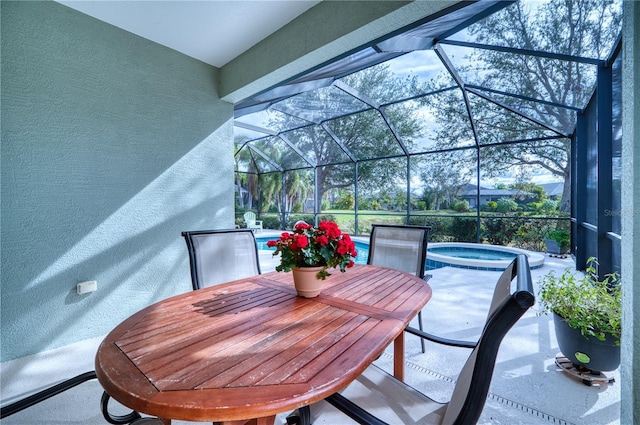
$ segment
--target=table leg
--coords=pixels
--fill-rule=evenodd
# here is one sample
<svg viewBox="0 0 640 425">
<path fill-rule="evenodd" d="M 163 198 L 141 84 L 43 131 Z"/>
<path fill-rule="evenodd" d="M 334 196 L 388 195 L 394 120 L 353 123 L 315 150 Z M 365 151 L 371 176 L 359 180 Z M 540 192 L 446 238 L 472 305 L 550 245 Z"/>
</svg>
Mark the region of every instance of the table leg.
<svg viewBox="0 0 640 425">
<path fill-rule="evenodd" d="M 275 415 L 271 416 L 248 420 L 227 421 L 219 422 L 212 423 L 215 425 L 274 425 L 275 421 Z"/>
<path fill-rule="evenodd" d="M 404 363 L 405 341 L 405 332 L 403 331 L 394 341 L 394 377 L 400 381 L 404 381 Z"/>
</svg>

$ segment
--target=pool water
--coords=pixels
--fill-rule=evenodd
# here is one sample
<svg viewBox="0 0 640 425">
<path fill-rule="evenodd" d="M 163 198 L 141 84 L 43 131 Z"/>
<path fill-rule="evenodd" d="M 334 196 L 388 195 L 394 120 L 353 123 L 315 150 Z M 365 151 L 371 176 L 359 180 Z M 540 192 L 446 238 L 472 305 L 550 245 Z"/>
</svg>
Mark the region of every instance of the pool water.
<svg viewBox="0 0 640 425">
<path fill-rule="evenodd" d="M 428 252 L 430 252 L 451 257 L 480 260 L 509 260 L 513 259 L 518 255 L 514 253 L 496 250 L 481 249 L 462 247 L 436 247 L 434 248 L 428 248 Z"/>
<path fill-rule="evenodd" d="M 495 248 L 491 245 L 487 245 L 482 248 L 472 247 L 476 244 L 464 243 L 455 243 L 441 244 L 446 246 L 436 246 L 440 245 L 436 243 L 427 249 L 428 253 L 432 253 L 433 257 L 427 256 L 425 267 L 425 271 L 428 271 L 448 266 L 469 269 L 495 271 L 503 271 L 508 263 L 517 256 L 517 252 L 510 252 L 505 249 Z M 360 241 L 354 241 L 358 255 L 355 260 L 355 264 L 366 264 L 369 251 L 369 243 Z M 544 255 L 539 255 L 535 253 L 528 253 L 531 269 L 542 267 L 544 263 Z M 275 251 L 275 248 L 269 248 L 266 244 L 268 240 L 274 240 L 278 237 L 258 237 L 256 240 L 259 250 Z M 535 259 L 532 255 L 537 256 Z"/>
<path fill-rule="evenodd" d="M 357 264 L 366 264 L 368 256 L 369 248 L 369 244 L 357 241 L 354 241 L 356 247 L 357 255 L 354 261 Z M 258 250 L 264 250 L 275 251 L 275 248 L 271 248 L 267 246 L 267 241 L 277 239 L 277 237 L 257 237 L 256 240 Z"/>
<path fill-rule="evenodd" d="M 520 254 L 527 255 L 531 269 L 542 267 L 544 263 L 544 254 L 525 250 L 513 247 L 507 247 L 498 245 L 482 244 L 459 242 L 430 243 L 427 250 L 426 270 L 431 270 L 444 267 L 453 267 L 476 270 L 497 271 L 502 271 Z"/>
</svg>

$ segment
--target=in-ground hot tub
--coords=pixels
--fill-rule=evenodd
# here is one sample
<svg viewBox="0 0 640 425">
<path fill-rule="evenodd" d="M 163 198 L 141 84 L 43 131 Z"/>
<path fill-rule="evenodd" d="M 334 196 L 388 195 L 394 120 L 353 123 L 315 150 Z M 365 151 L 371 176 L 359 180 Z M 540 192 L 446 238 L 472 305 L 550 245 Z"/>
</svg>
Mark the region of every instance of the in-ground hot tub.
<svg viewBox="0 0 640 425">
<path fill-rule="evenodd" d="M 527 255 L 531 269 L 542 267 L 544 263 L 544 254 L 516 248 L 495 245 L 471 243 L 453 242 L 447 242 L 445 243 L 429 243 L 427 251 L 427 260 L 426 269 L 429 270 L 448 266 L 469 269 L 497 271 L 504 270 L 518 254 L 523 254 Z"/>
</svg>

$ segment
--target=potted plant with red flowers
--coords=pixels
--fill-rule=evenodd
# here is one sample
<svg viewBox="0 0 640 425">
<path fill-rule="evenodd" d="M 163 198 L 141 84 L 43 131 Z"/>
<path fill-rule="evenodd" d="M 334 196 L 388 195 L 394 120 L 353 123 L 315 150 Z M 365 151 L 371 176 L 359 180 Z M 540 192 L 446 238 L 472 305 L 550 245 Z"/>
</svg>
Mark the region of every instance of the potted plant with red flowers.
<svg viewBox="0 0 640 425">
<path fill-rule="evenodd" d="M 276 267 L 277 271 L 292 272 L 298 294 L 305 297 L 313 297 L 319 294 L 322 282 L 330 274 L 328 269 L 335 268 L 343 272 L 354 265 L 353 259 L 357 254 L 354 243 L 348 234 L 342 233 L 337 224 L 331 221 L 321 221 L 316 228 L 304 222 L 296 223 L 293 232 L 285 232 L 276 240 L 267 241 L 267 246 L 276 248 L 274 256 L 281 255 L 281 263 Z M 297 287 L 303 282 L 302 276 L 308 276 L 312 279 L 308 283 L 318 287 L 311 289 Z"/>
</svg>

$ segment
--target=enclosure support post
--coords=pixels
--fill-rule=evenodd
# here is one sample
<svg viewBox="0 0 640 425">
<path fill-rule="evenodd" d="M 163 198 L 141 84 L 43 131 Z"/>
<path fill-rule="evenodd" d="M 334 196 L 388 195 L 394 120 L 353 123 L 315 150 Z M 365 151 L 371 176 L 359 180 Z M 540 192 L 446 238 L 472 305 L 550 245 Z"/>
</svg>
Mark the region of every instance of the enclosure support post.
<svg viewBox="0 0 640 425">
<path fill-rule="evenodd" d="M 358 184 L 358 174 L 359 172 L 358 163 L 356 160 L 354 168 L 354 174 L 355 178 L 354 183 L 354 234 L 359 236 L 358 206 L 359 201 Z"/>
<path fill-rule="evenodd" d="M 577 145 L 578 133 L 581 120 L 579 118 L 581 114 L 577 112 L 576 117 L 576 129 L 571 137 L 571 144 L 569 158 L 569 179 L 571 179 L 571 201 L 569 204 L 569 216 L 571 220 L 570 224 L 571 228 L 571 243 L 569 251 L 575 255 L 577 261 L 578 251 L 578 227 L 580 222 L 577 219 L 578 210 L 576 207 L 576 201 L 578 197 L 577 189 L 578 185 L 577 172 L 578 150 L 576 146 Z"/>
<path fill-rule="evenodd" d="M 257 177 L 258 181 L 258 196 L 257 203 L 258 201 L 257 210 L 257 215 L 260 216 L 261 214 L 261 207 L 262 203 L 261 200 L 262 196 L 261 183 L 261 174 L 258 173 Z"/>
<path fill-rule="evenodd" d="M 480 168 L 480 148 L 476 147 L 477 160 L 476 169 L 477 178 L 476 207 L 476 243 L 481 243 L 481 223 L 480 204 L 481 200 L 480 195 L 480 175 L 481 177 Z"/>
<path fill-rule="evenodd" d="M 597 131 L 598 161 L 598 206 L 597 215 L 598 237 L 598 256 L 599 266 L 598 270 L 600 277 L 613 272 L 613 243 L 607 234 L 612 231 L 612 219 L 611 212 L 613 208 L 611 184 L 613 180 L 612 169 L 612 67 L 603 63 L 598 66 L 597 75 L 597 107 L 598 127 Z"/>
<path fill-rule="evenodd" d="M 314 168 L 314 226 L 318 226 L 318 215 L 320 210 L 319 205 L 319 195 L 318 172 L 318 168 L 316 165 Z"/>
<path fill-rule="evenodd" d="M 286 201 L 286 178 L 285 173 L 283 170 L 281 173 L 281 199 L 282 197 L 281 204 L 281 228 L 286 229 L 287 204 Z"/>
<path fill-rule="evenodd" d="M 406 158 L 406 211 L 406 224 L 410 224 L 411 196 L 411 186 L 410 181 L 411 177 L 410 170 L 410 156 L 407 155 Z"/>
<path fill-rule="evenodd" d="M 588 229 L 583 225 L 586 221 L 587 201 L 587 175 L 588 165 L 587 161 L 588 141 L 588 120 L 587 116 L 584 112 L 580 112 L 577 115 L 574 155 L 576 156 L 572 160 L 573 166 L 571 172 L 573 173 L 572 182 L 573 193 L 572 194 L 572 202 L 575 214 L 574 231 L 575 245 L 576 267 L 579 270 L 584 270 L 586 266 L 587 254 L 586 244 L 588 239 L 587 236 Z"/>
</svg>

